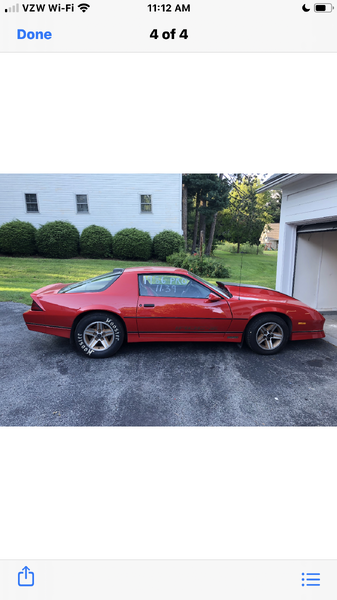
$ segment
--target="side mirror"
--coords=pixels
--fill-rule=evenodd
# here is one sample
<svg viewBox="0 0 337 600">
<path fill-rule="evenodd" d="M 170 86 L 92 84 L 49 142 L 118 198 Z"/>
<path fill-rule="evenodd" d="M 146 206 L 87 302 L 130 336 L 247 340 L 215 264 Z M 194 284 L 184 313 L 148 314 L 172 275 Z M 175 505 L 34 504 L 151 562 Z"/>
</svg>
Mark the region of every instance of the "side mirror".
<svg viewBox="0 0 337 600">
<path fill-rule="evenodd" d="M 215 294 L 211 292 L 210 293 L 207 299 L 206 298 L 206 302 L 216 302 L 220 300 L 220 297 Z"/>
</svg>

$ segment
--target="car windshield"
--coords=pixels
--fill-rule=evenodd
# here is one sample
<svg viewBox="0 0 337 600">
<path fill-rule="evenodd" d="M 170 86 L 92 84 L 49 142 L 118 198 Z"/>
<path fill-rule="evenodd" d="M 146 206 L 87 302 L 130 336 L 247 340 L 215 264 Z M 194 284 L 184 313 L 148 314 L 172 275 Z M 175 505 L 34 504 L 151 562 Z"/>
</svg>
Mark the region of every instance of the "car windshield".
<svg viewBox="0 0 337 600">
<path fill-rule="evenodd" d="M 80 282 L 69 285 L 61 289 L 58 293 L 100 292 L 104 290 L 114 283 L 120 276 L 124 270 L 119 269 L 118 271 L 117 269 L 112 272 L 102 275 Z"/>
<path fill-rule="evenodd" d="M 189 272 L 190 275 L 197 280 L 203 284 L 214 290 L 214 291 L 223 295 L 227 297 L 228 298 L 232 297 L 231 296 L 230 292 L 224 287 L 225 288 L 220 287 L 217 285 L 212 284 L 196 275 L 193 273 Z"/>
</svg>

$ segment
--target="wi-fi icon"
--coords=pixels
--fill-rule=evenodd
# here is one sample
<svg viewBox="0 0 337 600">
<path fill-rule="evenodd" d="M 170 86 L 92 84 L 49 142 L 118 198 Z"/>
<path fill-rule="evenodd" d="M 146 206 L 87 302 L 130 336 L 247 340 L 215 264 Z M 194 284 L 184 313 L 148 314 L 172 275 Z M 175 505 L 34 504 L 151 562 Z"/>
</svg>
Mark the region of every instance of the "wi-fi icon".
<svg viewBox="0 0 337 600">
<path fill-rule="evenodd" d="M 82 12 L 86 12 L 90 6 L 90 5 L 85 3 L 81 3 L 78 7 Z"/>
</svg>

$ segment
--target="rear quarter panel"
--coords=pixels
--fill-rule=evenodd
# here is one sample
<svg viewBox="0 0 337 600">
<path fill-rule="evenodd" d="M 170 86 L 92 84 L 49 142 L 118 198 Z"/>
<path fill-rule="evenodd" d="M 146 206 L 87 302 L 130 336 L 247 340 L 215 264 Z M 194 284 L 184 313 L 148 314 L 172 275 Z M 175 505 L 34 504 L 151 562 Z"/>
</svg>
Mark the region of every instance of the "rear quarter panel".
<svg viewBox="0 0 337 600">
<path fill-rule="evenodd" d="M 32 299 L 36 298 L 43 311 L 28 311 L 23 315 L 26 323 L 34 323 L 54 327 L 65 328 L 70 330 L 75 319 L 80 315 L 95 311 L 103 311 L 112 312 L 118 315 L 124 320 L 127 330 L 136 326 L 136 311 L 138 296 L 138 291 L 137 274 L 133 272 L 124 272 L 111 286 L 102 292 L 74 293 L 39 293 L 39 291 L 32 293 Z"/>
</svg>

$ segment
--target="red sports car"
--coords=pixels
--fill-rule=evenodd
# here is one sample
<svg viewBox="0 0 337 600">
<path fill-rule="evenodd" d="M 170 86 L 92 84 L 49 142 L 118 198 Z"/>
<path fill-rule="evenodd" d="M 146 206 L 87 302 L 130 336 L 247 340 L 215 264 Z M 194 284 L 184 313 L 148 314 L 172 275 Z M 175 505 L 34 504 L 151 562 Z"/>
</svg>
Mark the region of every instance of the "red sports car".
<svg viewBox="0 0 337 600">
<path fill-rule="evenodd" d="M 124 342 L 161 341 L 199 341 L 246 342 L 253 351 L 262 354 L 274 354 L 280 351 L 289 340 L 305 340 L 325 337 L 323 327 L 325 319 L 321 314 L 300 301 L 271 289 L 251 285 L 217 282 L 216 286 L 181 268 L 142 267 L 138 268 L 115 269 L 111 272 L 82 282 L 66 285 L 61 283 L 47 286 L 31 294 L 33 300 L 31 309 L 23 314 L 28 329 L 72 339 L 80 352 L 92 358 L 104 358 L 115 354 Z"/>
</svg>

